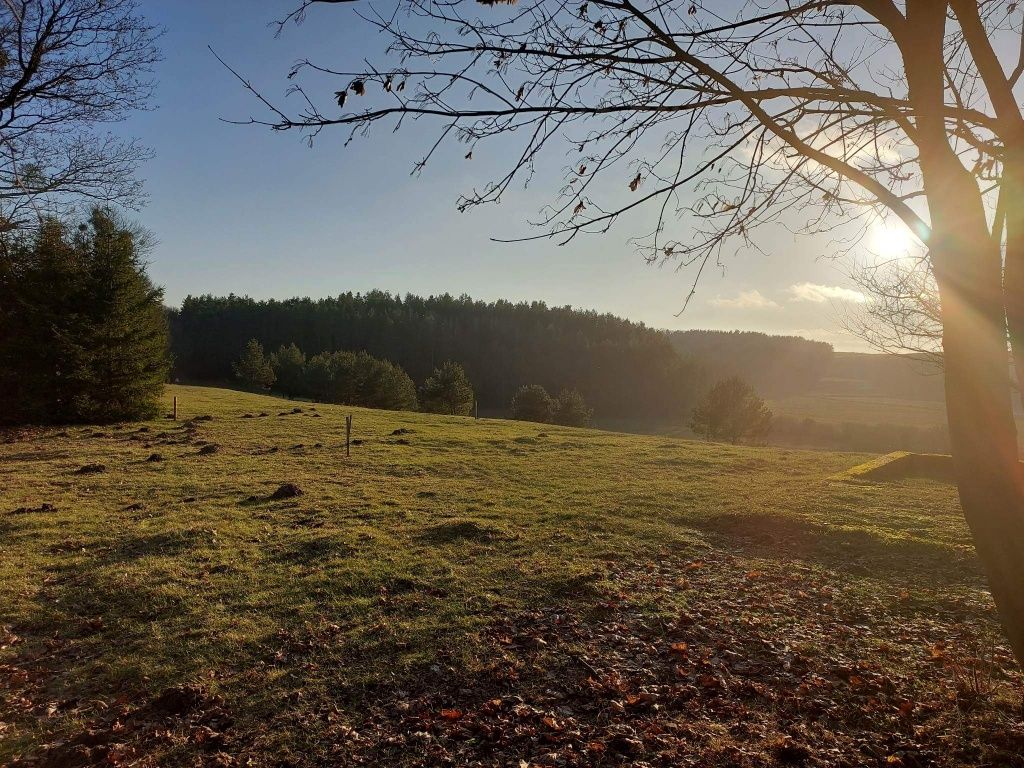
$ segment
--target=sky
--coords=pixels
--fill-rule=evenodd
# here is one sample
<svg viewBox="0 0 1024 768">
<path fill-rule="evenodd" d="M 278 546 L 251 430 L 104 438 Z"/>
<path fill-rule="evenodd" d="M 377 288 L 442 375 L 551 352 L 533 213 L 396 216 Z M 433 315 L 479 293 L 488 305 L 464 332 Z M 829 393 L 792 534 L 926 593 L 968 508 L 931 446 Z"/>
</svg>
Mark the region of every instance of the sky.
<svg viewBox="0 0 1024 768">
<path fill-rule="evenodd" d="M 769 233 L 762 244 L 767 253 L 741 252 L 725 260 L 724 269 L 704 271 L 696 295 L 681 313 L 695 274 L 646 264 L 627 241 L 644 231 L 641 224 L 625 222 L 605 235 L 582 237 L 563 248 L 548 240 L 513 245 L 492 240 L 536 233 L 529 223 L 557 191 L 552 184 L 518 188 L 497 206 L 460 213 L 455 206 L 459 194 L 486 183 L 503 158 L 482 156 L 466 162 L 459 147 L 444 151 L 417 177 L 410 172 L 437 136 L 418 127 L 393 134 L 388 128 L 345 145 L 344 129 L 324 133 L 310 148 L 299 134 L 225 122 L 263 114 L 256 99 L 215 58 L 210 48 L 269 97 L 286 102 L 287 72 L 296 59 L 306 56 L 328 64 L 377 57 L 385 44 L 354 17 L 354 6 L 326 7 L 311 13 L 306 23 L 276 36 L 270 23 L 295 6 L 295 0 L 141 0 L 146 19 L 165 28 L 153 111 L 132 116 L 117 132 L 139 137 L 155 155 L 142 169 L 149 202 L 135 215 L 159 241 L 150 256 L 150 274 L 173 306 L 187 295 L 232 293 L 260 298 L 315 297 L 379 289 L 406 294 L 468 294 L 477 299 L 534 300 L 608 312 L 664 329 L 710 328 L 801 335 L 833 343 L 838 350 L 865 351 L 864 344 L 841 329 L 841 316 L 862 300 L 845 277 L 849 262 L 832 259 L 828 241 L 795 236 L 782 229 Z M 900 235 L 882 231 L 868 239 L 884 248 Z"/>
</svg>

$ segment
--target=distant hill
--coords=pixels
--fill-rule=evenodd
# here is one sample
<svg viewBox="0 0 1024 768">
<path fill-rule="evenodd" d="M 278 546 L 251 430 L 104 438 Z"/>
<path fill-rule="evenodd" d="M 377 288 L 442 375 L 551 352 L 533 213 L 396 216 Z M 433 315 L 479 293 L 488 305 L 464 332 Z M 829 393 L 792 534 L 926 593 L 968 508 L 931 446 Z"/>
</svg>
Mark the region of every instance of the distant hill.
<svg viewBox="0 0 1024 768">
<path fill-rule="evenodd" d="M 915 400 L 944 401 L 944 387 L 941 371 L 921 357 L 912 355 L 893 355 L 841 352 L 835 352 L 831 363 L 815 390 L 825 394 L 864 395 Z"/>
<path fill-rule="evenodd" d="M 770 335 L 758 332 L 736 331 L 687 330 L 668 333 L 674 348 L 682 355 L 693 359 L 704 368 L 710 382 L 731 376 L 739 376 L 747 381 L 762 395 L 768 397 L 781 397 L 804 393 L 816 387 L 821 379 L 830 375 L 834 361 L 834 353 L 831 344 L 805 339 L 801 337 Z"/>
<path fill-rule="evenodd" d="M 920 356 L 835 352 L 830 344 L 793 336 L 771 335 L 757 332 L 691 330 L 668 333 L 673 346 L 680 354 L 693 359 L 704 367 L 710 380 L 737 375 L 749 381 L 764 397 L 777 398 L 808 394 L 868 396 L 914 400 L 943 401 L 944 391 L 941 372 Z"/>
</svg>

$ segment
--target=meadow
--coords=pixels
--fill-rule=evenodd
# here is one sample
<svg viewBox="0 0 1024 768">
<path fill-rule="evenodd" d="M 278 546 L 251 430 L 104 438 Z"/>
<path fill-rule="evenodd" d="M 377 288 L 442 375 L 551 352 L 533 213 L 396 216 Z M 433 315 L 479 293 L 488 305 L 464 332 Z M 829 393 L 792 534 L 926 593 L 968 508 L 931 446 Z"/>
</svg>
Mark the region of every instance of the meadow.
<svg viewBox="0 0 1024 768">
<path fill-rule="evenodd" d="M 163 406 L 178 400 L 178 420 L 12 431 L 0 446 L 0 764 L 27 765 L 694 765 L 1024 765 L 1022 678 L 1005 645 L 952 486 L 923 480 L 882 484 L 835 479 L 866 455 L 735 446 L 507 421 L 353 409 L 208 388 L 170 386 Z M 353 415 L 351 456 L 345 456 L 344 416 Z"/>
</svg>

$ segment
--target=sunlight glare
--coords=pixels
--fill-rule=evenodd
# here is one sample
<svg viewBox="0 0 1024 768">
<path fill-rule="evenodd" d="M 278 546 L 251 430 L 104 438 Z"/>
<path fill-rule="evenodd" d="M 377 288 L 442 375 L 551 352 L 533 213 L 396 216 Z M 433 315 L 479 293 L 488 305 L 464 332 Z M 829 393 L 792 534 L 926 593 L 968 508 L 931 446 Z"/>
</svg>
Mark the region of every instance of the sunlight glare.
<svg viewBox="0 0 1024 768">
<path fill-rule="evenodd" d="M 901 258 L 910 256 L 916 245 L 916 241 L 908 227 L 900 221 L 878 221 L 872 227 L 869 239 L 871 249 L 877 254 L 886 258 Z"/>
</svg>

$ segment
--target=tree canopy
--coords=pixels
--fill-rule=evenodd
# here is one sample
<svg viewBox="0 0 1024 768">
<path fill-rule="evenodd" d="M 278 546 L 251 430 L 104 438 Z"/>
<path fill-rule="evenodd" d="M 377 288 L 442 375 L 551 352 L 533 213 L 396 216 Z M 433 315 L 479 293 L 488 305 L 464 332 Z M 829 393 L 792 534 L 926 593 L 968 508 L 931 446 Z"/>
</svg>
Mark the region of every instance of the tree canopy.
<svg viewBox="0 0 1024 768">
<path fill-rule="evenodd" d="M 160 33 L 140 16 L 137 0 L 11 0 L 0 5 L 0 230 L 34 225 L 46 216 L 67 215 L 77 202 L 134 204 L 143 193 L 134 173 L 150 153 L 137 141 L 115 137 L 102 129 L 147 106 L 153 89 L 151 72 L 160 55 L 155 45 Z"/>
</svg>

